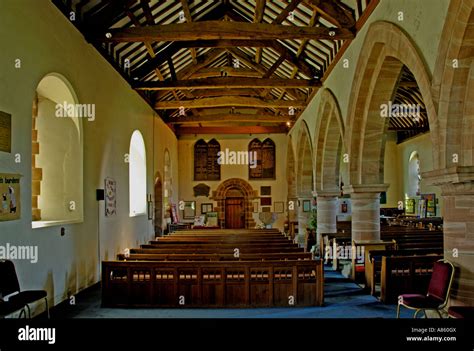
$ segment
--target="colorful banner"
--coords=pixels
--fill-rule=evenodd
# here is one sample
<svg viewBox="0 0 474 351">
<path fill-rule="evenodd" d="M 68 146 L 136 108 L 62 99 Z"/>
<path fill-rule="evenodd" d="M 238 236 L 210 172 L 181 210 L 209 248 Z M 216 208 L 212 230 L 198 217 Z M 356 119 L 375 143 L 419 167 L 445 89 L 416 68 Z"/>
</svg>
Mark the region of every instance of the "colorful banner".
<svg viewBox="0 0 474 351">
<path fill-rule="evenodd" d="M 0 221 L 6 221 L 15 220 L 19 219 L 21 214 L 20 197 L 20 181 L 21 175 L 15 174 L 0 173 L 0 197 L 1 201 L 0 214 Z"/>
</svg>

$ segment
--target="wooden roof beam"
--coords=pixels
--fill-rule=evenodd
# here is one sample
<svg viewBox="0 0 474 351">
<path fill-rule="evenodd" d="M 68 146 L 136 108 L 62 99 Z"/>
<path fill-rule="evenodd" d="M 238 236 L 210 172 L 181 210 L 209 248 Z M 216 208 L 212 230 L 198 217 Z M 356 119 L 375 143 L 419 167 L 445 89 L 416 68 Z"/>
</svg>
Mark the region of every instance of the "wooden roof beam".
<svg viewBox="0 0 474 351">
<path fill-rule="evenodd" d="M 233 77 L 249 77 L 260 78 L 264 75 L 252 69 L 241 68 L 237 68 L 226 66 L 223 67 L 212 67 L 204 68 L 194 73 L 190 78 L 201 78 L 220 77 L 224 76 Z"/>
<path fill-rule="evenodd" d="M 281 133 L 287 133 L 288 129 L 286 126 L 282 125 L 283 126 L 243 126 L 221 127 L 180 127 L 176 129 L 176 133 L 179 137 L 181 135 L 192 134 L 212 134 L 216 135 L 225 134 L 258 134 Z"/>
<path fill-rule="evenodd" d="M 263 108 L 267 107 L 284 108 L 292 108 L 305 107 L 307 102 L 292 100 L 293 101 L 279 100 L 267 100 L 251 97 L 238 97 L 232 96 L 228 97 L 224 96 L 221 97 L 196 99 L 192 100 L 172 101 L 160 101 L 155 103 L 155 108 L 159 110 L 166 109 L 193 108 L 220 107 L 258 107 Z"/>
<path fill-rule="evenodd" d="M 141 90 L 162 90 L 185 89 L 192 89 L 196 88 L 205 89 L 218 89 L 225 88 L 229 89 L 234 88 L 273 88 L 277 87 L 286 88 L 308 88 L 321 87 L 321 83 L 316 80 L 293 79 L 273 78 L 234 77 L 221 77 L 217 78 L 212 78 L 192 79 L 172 81 L 159 81 L 137 82 L 133 84 L 134 89 Z"/>
<path fill-rule="evenodd" d="M 187 22 L 191 22 L 193 21 L 187 0 L 181 0 L 181 2 L 185 18 Z M 190 48 L 190 52 L 193 59 L 194 64 L 197 64 L 197 54 L 195 48 Z"/>
<path fill-rule="evenodd" d="M 349 11 L 344 7 L 340 5 L 337 1 L 329 0 L 305 0 L 305 2 L 312 6 L 316 7 L 323 17 L 332 23 L 340 27 L 345 28 L 352 28 L 355 26 L 356 22 L 354 14 Z"/>
<path fill-rule="evenodd" d="M 253 23 L 258 23 L 262 22 L 264 13 L 265 11 L 266 1 L 264 0 L 256 0 L 255 14 L 254 15 Z M 262 52 L 262 48 L 257 48 L 255 58 L 255 62 L 259 63 L 261 62 Z"/>
<path fill-rule="evenodd" d="M 354 39 L 354 34 L 350 29 L 343 28 L 310 27 L 277 25 L 273 24 L 217 21 L 201 21 L 197 22 L 149 26 L 143 27 L 132 27 L 126 28 L 110 29 L 106 35 L 98 35 L 93 38 L 98 42 L 140 42 L 149 41 L 153 42 L 162 41 L 216 40 L 221 39 L 243 39 L 252 40 L 256 39 L 263 40 L 306 39 L 311 39 L 315 40 L 320 39 L 335 40 Z"/>
<path fill-rule="evenodd" d="M 180 117 L 173 118 L 171 117 L 164 122 L 172 124 L 185 124 L 208 123 L 237 122 L 270 123 L 286 123 L 288 120 L 288 118 L 282 117 L 278 117 L 274 115 L 248 114 L 232 113 L 226 114 L 218 113 L 214 113 L 214 114 Z"/>
</svg>

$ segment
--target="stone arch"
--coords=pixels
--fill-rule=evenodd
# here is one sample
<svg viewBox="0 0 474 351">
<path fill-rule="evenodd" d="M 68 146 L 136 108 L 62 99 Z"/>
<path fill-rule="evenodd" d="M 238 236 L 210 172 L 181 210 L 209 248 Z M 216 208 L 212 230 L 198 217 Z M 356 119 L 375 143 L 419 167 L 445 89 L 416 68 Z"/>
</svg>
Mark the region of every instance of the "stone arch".
<svg viewBox="0 0 474 351">
<path fill-rule="evenodd" d="M 407 35 L 397 25 L 387 22 L 382 21 L 374 23 L 369 27 L 356 68 L 349 106 L 348 122 L 345 135 L 346 145 L 349 151 L 349 181 L 351 185 L 372 184 L 382 184 L 384 178 L 383 169 L 385 141 L 384 134 L 388 121 L 380 117 L 380 104 L 391 101 L 400 72 L 404 64 L 412 72 L 419 87 L 427 110 L 433 145 L 437 145 L 437 115 L 431 93 L 431 79 L 423 59 L 418 53 L 415 46 Z"/>
<path fill-rule="evenodd" d="M 442 188 L 444 211 L 444 253 L 455 265 L 457 269 L 449 304 L 455 305 L 459 304 L 474 305 L 472 268 L 474 264 L 474 256 L 473 252 L 474 216 L 472 209 L 474 198 L 474 143 L 472 136 L 474 125 L 474 45 L 472 39 L 474 35 L 474 0 L 451 0 L 439 47 L 439 53 L 436 61 L 433 80 L 433 96 L 438 105 L 439 135 L 437 166 L 432 172 L 423 173 L 423 178 Z M 458 250 L 460 255 L 452 255 L 454 249 Z"/>
<path fill-rule="evenodd" d="M 246 181 L 240 178 L 231 178 L 220 183 L 216 190 L 212 192 L 212 199 L 217 202 L 217 206 L 214 210 L 218 212 L 219 225 L 225 228 L 225 201 L 228 194 L 238 190 L 243 195 L 245 204 L 244 207 L 245 215 L 245 228 L 255 228 L 255 222 L 252 215 L 253 209 L 252 200 L 258 197 L 257 191 L 253 190 L 252 186 Z"/>
<path fill-rule="evenodd" d="M 302 122 L 298 139 L 297 164 L 297 193 L 298 197 L 304 197 L 309 198 L 312 196 L 313 186 L 313 160 L 312 153 L 311 138 L 308 127 L 305 121 Z"/>
<path fill-rule="evenodd" d="M 440 143 L 441 147 L 437 156 L 438 168 L 443 168 L 455 166 L 474 166 L 474 142 L 472 136 L 474 124 L 474 45 L 471 40 L 474 35 L 474 0 L 452 0 L 449 8 L 440 43 L 439 54 L 436 61 L 433 79 L 433 92 L 434 98 L 438 105 Z M 456 153 L 457 157 L 453 157 Z"/>
<path fill-rule="evenodd" d="M 315 190 L 318 192 L 330 191 L 334 192 L 339 190 L 340 171 L 340 163 L 343 147 L 344 125 L 338 102 L 334 94 L 328 89 L 324 89 L 321 95 L 321 102 L 317 116 L 318 120 L 315 132 L 315 177 Z"/>
</svg>

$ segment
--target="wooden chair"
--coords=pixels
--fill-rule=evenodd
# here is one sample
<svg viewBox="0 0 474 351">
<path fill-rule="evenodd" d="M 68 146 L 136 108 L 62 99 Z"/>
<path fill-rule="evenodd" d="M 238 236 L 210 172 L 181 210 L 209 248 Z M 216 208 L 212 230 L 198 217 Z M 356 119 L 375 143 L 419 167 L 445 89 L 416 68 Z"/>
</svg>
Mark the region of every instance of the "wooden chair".
<svg viewBox="0 0 474 351">
<path fill-rule="evenodd" d="M 413 318 L 416 318 L 418 313 L 423 310 L 426 319 L 427 317 L 426 310 L 436 311 L 441 319 L 442 317 L 440 311 L 446 306 L 448 302 L 455 269 L 452 263 L 448 260 L 442 259 L 434 263 L 433 271 L 428 288 L 428 291 L 426 295 L 416 294 L 406 294 L 400 295 L 397 308 L 397 318 L 399 318 L 401 305 L 409 309 L 415 310 Z"/>
<path fill-rule="evenodd" d="M 50 318 L 47 297 L 47 292 L 44 290 L 34 290 L 20 291 L 20 287 L 14 264 L 9 260 L 0 261 L 0 295 L 5 296 L 10 295 L 8 302 L 21 306 L 25 306 L 27 309 L 29 318 L 31 318 L 31 312 L 29 306 L 29 304 L 37 301 L 43 299 L 45 300 L 46 308 L 48 319 Z"/>
</svg>

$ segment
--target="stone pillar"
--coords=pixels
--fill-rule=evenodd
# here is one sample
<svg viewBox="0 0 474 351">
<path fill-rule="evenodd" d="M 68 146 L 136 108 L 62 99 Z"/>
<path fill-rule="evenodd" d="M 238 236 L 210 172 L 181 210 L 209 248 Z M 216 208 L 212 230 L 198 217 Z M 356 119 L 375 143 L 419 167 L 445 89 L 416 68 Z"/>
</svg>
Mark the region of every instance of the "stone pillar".
<svg viewBox="0 0 474 351">
<path fill-rule="evenodd" d="M 298 209 L 298 235 L 296 238 L 298 244 L 303 245 L 304 245 L 304 240 L 306 232 L 306 229 L 308 225 L 309 219 L 311 215 L 311 205 L 309 211 L 305 213 L 303 205 L 304 201 L 310 201 L 310 205 L 312 200 L 312 198 L 301 198 L 303 197 L 299 198 L 298 199 L 299 204 Z"/>
<path fill-rule="evenodd" d="M 344 192 L 351 195 L 352 216 L 351 231 L 352 240 L 380 240 L 380 193 L 387 190 L 389 185 L 387 184 L 362 184 L 360 185 L 350 185 L 344 187 Z"/>
<path fill-rule="evenodd" d="M 338 197 L 340 193 L 339 191 L 317 191 L 317 243 L 319 244 L 320 237 L 319 236 L 320 233 L 337 233 L 337 228 L 336 226 L 337 222 L 337 203 Z"/>
<path fill-rule="evenodd" d="M 440 186 L 442 190 L 443 204 L 443 225 L 444 247 L 444 258 L 452 262 L 456 268 L 456 272 L 451 292 L 451 300 L 450 305 L 474 305 L 474 166 L 469 167 L 456 167 L 424 173 L 423 178 L 428 184 Z"/>
</svg>

